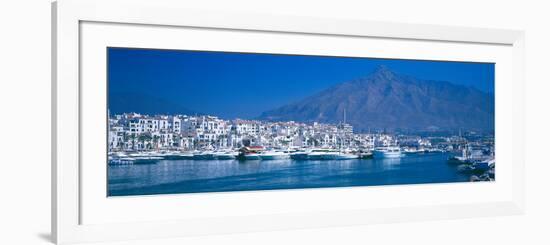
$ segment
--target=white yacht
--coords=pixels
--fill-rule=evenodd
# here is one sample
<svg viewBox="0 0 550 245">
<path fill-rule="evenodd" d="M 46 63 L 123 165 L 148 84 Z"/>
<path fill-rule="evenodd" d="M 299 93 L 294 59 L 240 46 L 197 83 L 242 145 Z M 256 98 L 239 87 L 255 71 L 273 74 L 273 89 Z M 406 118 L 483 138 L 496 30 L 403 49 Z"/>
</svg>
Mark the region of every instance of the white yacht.
<svg viewBox="0 0 550 245">
<path fill-rule="evenodd" d="M 274 160 L 285 159 L 289 159 L 291 154 L 280 151 L 265 151 L 260 154 L 261 159 L 264 160 Z"/>
<path fill-rule="evenodd" d="M 399 147 L 384 147 L 382 148 L 378 148 L 373 151 L 373 157 L 376 158 L 399 158 L 403 156 Z"/>
<path fill-rule="evenodd" d="M 355 159 L 359 158 L 359 155 L 350 153 L 348 152 L 329 152 L 326 157 L 329 159 L 334 160 L 346 160 Z"/>
<path fill-rule="evenodd" d="M 327 149 L 312 149 L 307 155 L 307 159 L 310 160 L 323 160 L 328 159 L 332 151 L 333 150 Z"/>
</svg>

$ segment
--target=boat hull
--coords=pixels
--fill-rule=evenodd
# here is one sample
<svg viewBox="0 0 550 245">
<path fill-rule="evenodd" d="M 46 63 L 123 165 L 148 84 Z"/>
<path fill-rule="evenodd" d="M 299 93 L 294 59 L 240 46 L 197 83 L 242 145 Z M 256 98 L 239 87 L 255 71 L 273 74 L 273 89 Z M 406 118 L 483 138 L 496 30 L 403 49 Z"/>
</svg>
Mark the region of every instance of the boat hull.
<svg viewBox="0 0 550 245">
<path fill-rule="evenodd" d="M 326 160 L 328 158 L 326 154 L 308 154 L 307 159 L 308 160 Z"/>
<path fill-rule="evenodd" d="M 356 159 L 360 157 L 357 155 L 352 154 L 336 153 L 330 154 L 330 153 L 325 155 L 321 158 L 324 160 L 345 160 Z"/>
<path fill-rule="evenodd" d="M 193 155 L 186 155 L 182 154 L 180 155 L 170 155 L 164 156 L 164 159 L 169 160 L 182 160 L 193 159 Z"/>
<path fill-rule="evenodd" d="M 304 153 L 306 152 L 302 153 L 295 153 L 290 156 L 292 159 L 299 160 L 308 160 L 308 153 Z"/>
<path fill-rule="evenodd" d="M 390 158 L 400 158 L 402 157 L 402 153 L 400 152 L 392 152 L 378 151 L 374 151 L 373 153 L 373 157 L 377 159 Z"/>
<path fill-rule="evenodd" d="M 369 152 L 370 153 L 361 153 L 359 156 L 360 159 L 372 159 L 373 157 L 373 153 Z"/>
<path fill-rule="evenodd" d="M 210 160 L 214 159 L 214 155 L 212 154 L 197 154 L 193 156 L 193 160 Z"/>
<path fill-rule="evenodd" d="M 288 155 L 262 155 L 261 158 L 263 160 L 277 160 L 288 159 L 291 157 Z"/>
<path fill-rule="evenodd" d="M 333 159 L 338 160 L 345 160 L 358 159 L 359 157 L 358 155 L 348 154 L 341 154 L 343 155 L 338 155 Z"/>
<path fill-rule="evenodd" d="M 249 155 L 245 155 L 244 158 L 246 160 L 260 160 L 262 159 L 260 155 L 256 154 L 247 154 Z"/>
<path fill-rule="evenodd" d="M 231 155 L 227 154 L 228 155 L 223 154 L 225 155 L 216 155 L 215 158 L 219 160 L 231 160 L 236 158 L 236 156 L 235 155 Z"/>
</svg>

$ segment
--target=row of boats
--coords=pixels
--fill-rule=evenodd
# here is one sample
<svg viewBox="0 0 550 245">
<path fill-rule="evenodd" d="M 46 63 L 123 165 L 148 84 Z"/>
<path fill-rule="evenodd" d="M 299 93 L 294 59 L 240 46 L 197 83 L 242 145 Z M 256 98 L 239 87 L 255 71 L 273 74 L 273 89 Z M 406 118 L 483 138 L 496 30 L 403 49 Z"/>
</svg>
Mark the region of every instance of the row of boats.
<svg viewBox="0 0 550 245">
<path fill-rule="evenodd" d="M 457 156 L 449 158 L 448 163 L 453 164 L 457 164 L 457 170 L 461 172 L 470 173 L 484 173 L 488 171 L 491 172 L 491 170 L 493 170 L 492 174 L 494 175 L 495 161 L 495 159 L 491 157 L 487 157 L 486 159 L 465 159 L 461 157 L 455 157 Z"/>
<path fill-rule="evenodd" d="M 347 150 L 340 151 L 336 150 L 328 149 L 310 149 L 298 151 L 257 151 L 253 149 L 247 149 L 239 154 L 238 158 L 244 160 L 273 160 L 284 159 L 307 160 L 346 160 L 350 159 L 367 158 L 373 155 L 370 153 L 362 153 L 354 152 Z"/>
<path fill-rule="evenodd" d="M 231 160 L 235 159 L 240 160 L 279 160 L 283 159 L 306 160 L 345 160 L 356 159 L 379 158 L 397 158 L 402 157 L 405 153 L 398 147 L 390 147 L 378 148 L 371 151 L 344 150 L 330 149 L 326 148 L 312 149 L 280 150 L 268 149 L 253 146 L 249 147 L 244 147 L 238 150 L 199 151 L 180 152 L 176 151 L 148 152 L 114 152 L 109 154 L 109 165 L 143 164 L 154 163 L 160 160 Z"/>
<path fill-rule="evenodd" d="M 494 180 L 495 176 L 495 160 L 494 156 L 484 154 L 481 152 L 472 151 L 469 147 L 462 150 L 462 155 L 449 157 L 448 163 L 457 165 L 457 170 L 462 173 L 471 174 L 471 181 L 487 181 Z"/>
</svg>

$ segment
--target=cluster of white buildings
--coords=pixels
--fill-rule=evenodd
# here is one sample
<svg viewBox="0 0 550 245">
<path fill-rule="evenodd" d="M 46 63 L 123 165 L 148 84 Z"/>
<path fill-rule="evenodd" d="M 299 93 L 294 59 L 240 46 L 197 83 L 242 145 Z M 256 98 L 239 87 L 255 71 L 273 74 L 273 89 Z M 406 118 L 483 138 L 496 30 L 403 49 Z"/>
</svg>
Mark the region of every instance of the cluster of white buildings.
<svg viewBox="0 0 550 245">
<path fill-rule="evenodd" d="M 293 148 L 310 148 L 315 147 L 338 148 L 371 149 L 378 146 L 386 146 L 396 144 L 396 140 L 392 135 L 378 134 L 354 134 L 352 125 L 341 123 L 336 125 L 317 123 L 309 124 L 294 122 L 270 122 L 238 119 L 232 120 L 224 120 L 214 116 L 160 115 L 152 116 L 132 113 L 109 116 L 108 146 L 110 151 L 152 150 L 157 149 L 200 150 L 207 150 L 233 148 L 239 148 L 246 145 L 260 145 L 265 147 L 282 149 Z M 419 144 L 425 144 L 421 138 L 411 140 Z"/>
</svg>

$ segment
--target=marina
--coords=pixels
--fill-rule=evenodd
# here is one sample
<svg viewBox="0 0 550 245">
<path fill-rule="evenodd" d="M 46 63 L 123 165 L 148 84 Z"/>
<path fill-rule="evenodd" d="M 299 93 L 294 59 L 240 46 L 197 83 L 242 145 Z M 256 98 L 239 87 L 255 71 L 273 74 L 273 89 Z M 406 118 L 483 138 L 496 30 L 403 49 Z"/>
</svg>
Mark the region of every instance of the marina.
<svg viewBox="0 0 550 245">
<path fill-rule="evenodd" d="M 216 159 L 206 160 L 160 160 L 153 164 L 123 165 L 110 165 L 108 178 L 109 182 L 109 195 L 115 196 L 136 195 L 146 195 L 172 193 L 186 193 L 217 192 L 247 190 L 263 190 L 360 186 L 431 183 L 468 182 L 472 177 L 472 173 L 457 171 L 457 165 L 448 164 L 449 153 L 428 153 L 408 155 L 398 158 L 377 159 L 319 160 L 296 160 L 292 158 L 275 160 L 262 160 L 258 158 L 251 160 L 220 160 Z"/>
<path fill-rule="evenodd" d="M 470 181 L 491 181 L 495 179 L 495 161 L 494 157 L 491 153 L 487 153 L 488 149 L 484 149 L 478 145 L 476 146 L 469 145 L 465 145 L 462 150 L 461 155 L 450 156 L 447 162 L 453 165 L 457 165 L 457 169 L 459 172 L 471 174 Z"/>
<path fill-rule="evenodd" d="M 354 186 L 369 186 L 403 184 L 493 181 L 495 178 L 495 162 L 488 147 L 483 148 L 478 144 L 464 144 L 461 151 L 448 151 L 437 148 L 416 148 L 393 146 L 375 148 L 371 150 L 320 148 L 273 149 L 260 146 L 250 146 L 234 149 L 179 151 L 159 151 L 111 153 L 109 157 L 109 195 L 118 196 L 139 194 L 192 193 L 219 191 L 261 190 Z"/>
<path fill-rule="evenodd" d="M 230 120 L 223 120 L 213 116 L 150 116 L 134 114 L 123 114 L 111 119 L 111 133 L 108 158 L 109 195 L 116 196 L 173 193 L 192 193 L 230 191 L 385 185 L 491 181 L 495 180 L 494 139 L 492 134 L 480 134 L 474 131 L 453 133 L 449 132 L 370 132 L 354 133 L 352 126 L 346 123 L 332 124 Z"/>
<path fill-rule="evenodd" d="M 240 149 L 224 149 L 217 151 L 190 151 L 186 152 L 172 151 L 168 151 L 154 152 L 156 151 L 125 153 L 118 152 L 109 154 L 109 165 L 120 165 L 146 163 L 154 163 L 161 160 L 236 160 L 242 161 L 253 160 L 280 160 L 284 159 L 303 160 L 337 160 L 366 159 L 375 158 L 379 159 L 388 158 L 398 158 L 413 154 L 436 153 L 441 153 L 445 151 L 417 151 L 404 153 L 398 147 L 386 148 L 378 148 L 371 151 L 363 152 L 356 150 L 339 150 L 327 148 L 299 149 L 278 150 L 266 149 L 262 147 L 244 147 Z M 463 157 L 458 156 L 449 158 L 450 162 L 460 161 Z"/>
</svg>

